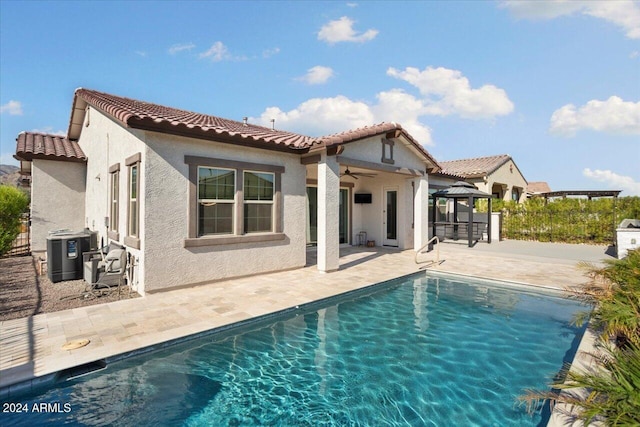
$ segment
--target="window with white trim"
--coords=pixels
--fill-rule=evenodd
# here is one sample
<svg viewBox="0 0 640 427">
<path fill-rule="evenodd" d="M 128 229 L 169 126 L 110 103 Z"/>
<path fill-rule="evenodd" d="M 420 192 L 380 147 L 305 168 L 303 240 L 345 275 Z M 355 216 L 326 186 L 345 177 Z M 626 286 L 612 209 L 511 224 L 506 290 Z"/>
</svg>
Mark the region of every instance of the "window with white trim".
<svg viewBox="0 0 640 427">
<path fill-rule="evenodd" d="M 233 234 L 234 230 L 235 202 L 235 195 L 236 191 L 235 184 L 235 177 L 236 171 L 232 169 L 209 167 L 198 167 L 198 236 L 222 234 Z"/>
<path fill-rule="evenodd" d="M 244 205 L 244 233 L 269 232 L 273 231 L 274 190 L 275 174 L 268 172 L 244 171 L 243 183 Z"/>
</svg>

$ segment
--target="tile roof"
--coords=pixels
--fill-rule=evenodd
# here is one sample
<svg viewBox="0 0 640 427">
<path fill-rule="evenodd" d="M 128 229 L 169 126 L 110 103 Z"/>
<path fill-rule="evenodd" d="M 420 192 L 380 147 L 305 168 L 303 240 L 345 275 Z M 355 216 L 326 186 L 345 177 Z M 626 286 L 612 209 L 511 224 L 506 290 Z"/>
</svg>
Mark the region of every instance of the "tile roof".
<svg viewBox="0 0 640 427">
<path fill-rule="evenodd" d="M 466 178 L 473 178 L 485 176 L 490 174 L 512 158 L 508 155 L 498 155 L 494 156 L 482 157 L 477 158 L 463 159 L 448 161 L 441 161 L 439 162 L 442 168 L 442 172 L 459 176 Z"/>
<path fill-rule="evenodd" d="M 118 121 L 126 127 L 136 128 L 203 137 L 207 136 L 211 138 L 229 138 L 238 141 L 242 141 L 267 144 L 290 149 L 305 149 L 315 143 L 311 137 L 285 131 L 275 130 L 269 128 L 222 118 L 159 105 L 86 89 L 77 89 L 75 104 L 78 98 Z M 75 138 L 79 137 L 79 133 L 72 130 L 74 126 L 74 116 L 73 111 L 70 126 L 70 137 Z"/>
<path fill-rule="evenodd" d="M 551 192 L 551 190 L 547 182 L 529 182 L 526 189 L 527 192 L 532 194 L 545 193 Z"/>
<path fill-rule="evenodd" d="M 87 105 L 90 105 L 116 120 L 126 127 L 142 129 L 207 139 L 223 141 L 263 148 L 303 152 L 316 147 L 327 147 L 352 142 L 380 134 L 399 131 L 418 153 L 439 169 L 438 163 L 401 125 L 394 123 L 384 123 L 320 137 L 312 137 L 294 133 L 198 113 L 168 107 L 87 89 L 80 88 L 76 90 L 70 119 L 68 135 L 69 139 L 79 139 Z"/>
<path fill-rule="evenodd" d="M 16 153 L 15 157 L 20 160 L 30 161 L 33 159 L 42 159 L 81 162 L 86 162 L 87 158 L 86 156 L 76 141 L 72 141 L 63 136 L 28 132 L 21 132 L 17 138 Z"/>
</svg>

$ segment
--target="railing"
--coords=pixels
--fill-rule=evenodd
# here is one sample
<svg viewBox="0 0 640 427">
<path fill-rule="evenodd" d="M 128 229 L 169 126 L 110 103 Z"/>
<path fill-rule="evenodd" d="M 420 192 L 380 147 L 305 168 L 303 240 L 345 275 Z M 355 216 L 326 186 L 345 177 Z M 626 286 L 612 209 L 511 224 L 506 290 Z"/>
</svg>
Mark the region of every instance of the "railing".
<svg viewBox="0 0 640 427">
<path fill-rule="evenodd" d="M 30 216 L 28 212 L 22 215 L 20 227 L 20 231 L 13 243 L 11 249 L 4 254 L 3 253 L 3 257 L 25 256 L 31 254 L 30 243 Z"/>
<path fill-rule="evenodd" d="M 438 236 L 435 236 L 432 238 L 424 245 L 417 251 L 416 251 L 414 260 L 416 264 L 423 264 L 427 262 L 431 262 L 431 265 L 438 264 L 440 263 L 439 248 L 439 246 L 440 240 Z M 418 257 L 421 253 L 425 253 L 422 251 L 429 246 L 433 241 L 435 241 L 436 253 L 436 260 L 434 261 L 427 261 L 419 262 Z"/>
</svg>

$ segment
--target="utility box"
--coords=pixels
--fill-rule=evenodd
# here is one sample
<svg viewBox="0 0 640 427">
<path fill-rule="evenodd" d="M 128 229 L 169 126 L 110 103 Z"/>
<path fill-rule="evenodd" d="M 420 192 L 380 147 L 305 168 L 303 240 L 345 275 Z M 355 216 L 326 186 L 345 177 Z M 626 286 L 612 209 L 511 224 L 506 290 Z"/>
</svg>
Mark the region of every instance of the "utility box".
<svg viewBox="0 0 640 427">
<path fill-rule="evenodd" d="M 621 259 L 627 256 L 628 251 L 640 248 L 640 220 L 636 219 L 624 219 L 616 230 L 616 238 L 617 258 Z"/>
<path fill-rule="evenodd" d="M 97 233 L 86 230 L 78 232 L 66 231 L 51 232 L 47 238 L 47 271 L 49 279 L 53 282 L 81 279 L 83 278 L 83 253 L 97 248 Z"/>
</svg>

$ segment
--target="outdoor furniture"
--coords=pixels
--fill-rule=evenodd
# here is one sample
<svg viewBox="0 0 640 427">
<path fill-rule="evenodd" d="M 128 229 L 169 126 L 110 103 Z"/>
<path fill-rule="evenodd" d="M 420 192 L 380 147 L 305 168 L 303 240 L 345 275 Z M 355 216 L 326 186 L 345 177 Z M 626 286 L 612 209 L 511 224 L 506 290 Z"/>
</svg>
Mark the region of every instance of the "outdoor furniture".
<svg viewBox="0 0 640 427">
<path fill-rule="evenodd" d="M 84 278 L 88 284 L 85 291 L 85 298 L 92 296 L 97 297 L 108 294 L 117 289 L 119 295 L 121 291 L 121 287 L 126 281 L 125 276 L 127 269 L 127 260 L 128 256 L 126 250 L 118 245 L 111 244 L 95 251 L 85 254 L 84 261 L 85 265 Z"/>
<path fill-rule="evenodd" d="M 366 231 L 362 231 L 358 233 L 357 234 L 357 246 L 365 246 L 367 242 L 367 233 Z"/>
</svg>

